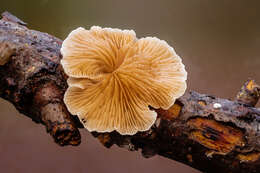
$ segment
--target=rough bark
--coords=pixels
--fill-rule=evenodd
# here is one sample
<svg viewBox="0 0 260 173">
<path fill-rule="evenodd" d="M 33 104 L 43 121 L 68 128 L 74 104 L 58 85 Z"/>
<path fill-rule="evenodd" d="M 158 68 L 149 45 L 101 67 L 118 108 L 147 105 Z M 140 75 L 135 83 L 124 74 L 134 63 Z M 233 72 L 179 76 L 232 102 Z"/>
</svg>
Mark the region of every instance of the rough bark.
<svg viewBox="0 0 260 173">
<path fill-rule="evenodd" d="M 182 97 L 168 110 L 155 110 L 158 114 L 157 120 L 150 130 L 131 136 L 123 136 L 115 132 L 109 133 L 91 133 L 105 146 L 109 148 L 114 144 L 132 151 L 141 149 L 143 156 L 148 158 L 157 154 L 181 162 L 199 170 L 212 173 L 219 172 L 260 172 L 260 109 L 254 108 L 259 98 L 260 92 L 260 88 L 253 80 L 249 80 L 243 86 L 236 97 L 233 101 L 195 92 L 188 92 Z M 80 134 L 78 128 L 83 128 L 77 118 L 68 112 L 63 101 L 63 95 L 67 87 L 66 81 L 67 77 L 64 73 L 62 68 L 59 62 L 61 58 L 60 49 L 62 41 L 48 34 L 28 29 L 23 21 L 6 12 L 2 14 L 3 17 L 0 22 L 0 96 L 13 104 L 18 111 L 29 117 L 35 122 L 43 124 L 54 139 L 56 143 L 62 146 L 67 145 L 80 145 Z"/>
</svg>

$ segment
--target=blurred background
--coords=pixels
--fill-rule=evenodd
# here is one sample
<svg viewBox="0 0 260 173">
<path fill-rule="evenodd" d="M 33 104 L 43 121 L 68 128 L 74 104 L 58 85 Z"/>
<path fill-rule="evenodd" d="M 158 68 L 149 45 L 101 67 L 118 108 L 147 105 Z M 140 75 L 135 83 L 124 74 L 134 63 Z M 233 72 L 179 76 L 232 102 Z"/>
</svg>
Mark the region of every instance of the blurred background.
<svg viewBox="0 0 260 173">
<path fill-rule="evenodd" d="M 202 0 L 124 0 L 79 0 L 75 1 L 71 0 L 1 0 L 0 12 L 9 11 L 27 23 L 30 28 L 51 34 L 64 39 L 71 30 L 81 26 L 87 28 L 96 25 L 107 27 L 115 27 L 123 29 L 134 29 L 138 37 L 155 36 L 168 42 L 182 58 L 188 72 L 188 90 L 194 90 L 198 92 L 210 94 L 225 98 L 232 99 L 246 79 L 253 78 L 260 84 L 260 1 L 256 0 L 247 1 L 241 0 L 220 0 L 216 1 Z M 60 147 L 55 144 L 42 125 L 35 124 L 28 118 L 18 113 L 12 105 L 0 98 L 0 172 L 13 172 L 17 173 L 24 172 L 28 173 L 33 172 L 41 173 L 50 172 L 105 173 L 129 173 L 158 172 L 199 173 L 199 172 L 182 164 L 157 156 L 150 159 L 143 159 L 140 153 L 127 151 L 114 146 L 110 149 L 105 148 L 85 130 L 81 130 L 82 134 L 82 144 L 78 147 Z"/>
</svg>

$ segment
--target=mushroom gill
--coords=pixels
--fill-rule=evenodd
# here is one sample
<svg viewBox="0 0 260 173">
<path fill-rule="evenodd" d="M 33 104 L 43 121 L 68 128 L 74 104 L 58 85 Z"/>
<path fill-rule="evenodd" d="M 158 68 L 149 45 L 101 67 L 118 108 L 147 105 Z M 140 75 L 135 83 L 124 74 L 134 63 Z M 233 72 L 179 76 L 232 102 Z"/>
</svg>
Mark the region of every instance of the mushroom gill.
<svg viewBox="0 0 260 173">
<path fill-rule="evenodd" d="M 98 27 L 94 26 L 89 30 L 79 28 L 71 32 L 62 45 L 61 51 L 63 58 L 61 62 L 65 72 L 69 76 L 68 83 L 69 87 L 66 92 L 64 97 L 64 101 L 68 109 L 73 115 L 77 115 L 86 128 L 90 131 L 105 132 L 117 131 L 123 135 L 132 135 L 140 131 L 146 131 L 152 126 L 156 119 L 157 114 L 148 107 L 160 108 L 167 109 L 172 106 L 177 98 L 183 95 L 186 89 L 186 83 L 187 73 L 181 59 L 167 43 L 154 37 L 149 37 L 137 39 L 134 31 Z"/>
</svg>

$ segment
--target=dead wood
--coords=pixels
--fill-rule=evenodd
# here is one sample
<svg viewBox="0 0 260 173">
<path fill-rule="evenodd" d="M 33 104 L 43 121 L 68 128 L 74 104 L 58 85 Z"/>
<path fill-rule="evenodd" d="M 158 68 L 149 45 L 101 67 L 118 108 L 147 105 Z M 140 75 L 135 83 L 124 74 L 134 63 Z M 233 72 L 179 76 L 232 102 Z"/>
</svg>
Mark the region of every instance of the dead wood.
<svg viewBox="0 0 260 173">
<path fill-rule="evenodd" d="M 132 151 L 141 150 L 144 157 L 148 158 L 157 154 L 181 162 L 199 170 L 212 173 L 219 172 L 238 172 L 243 173 L 256 172 L 260 172 L 260 110 L 254 107 L 259 99 L 260 91 L 260 87 L 252 80 L 248 80 L 243 86 L 234 100 L 221 99 L 210 95 L 196 93 L 192 91 L 187 93 L 182 97 L 168 110 L 157 109 L 158 117 L 156 122 L 149 131 L 139 133 L 133 136 L 122 136 L 116 132 L 108 133 L 92 133 L 94 137 L 97 137 L 102 144 L 108 148 L 114 144 Z M 7 12 L 4 12 L 0 21 L 0 96 L 13 104 L 18 111 L 29 117 L 35 122 L 43 124 L 54 139 L 59 145 L 79 145 L 81 137 L 78 128 L 83 128 L 77 118 L 69 113 L 63 101 L 63 95 L 67 87 L 66 81 L 67 77 L 64 72 L 60 64 L 61 54 L 60 55 L 61 40 L 48 34 L 28 29 L 25 23 L 16 17 Z"/>
</svg>

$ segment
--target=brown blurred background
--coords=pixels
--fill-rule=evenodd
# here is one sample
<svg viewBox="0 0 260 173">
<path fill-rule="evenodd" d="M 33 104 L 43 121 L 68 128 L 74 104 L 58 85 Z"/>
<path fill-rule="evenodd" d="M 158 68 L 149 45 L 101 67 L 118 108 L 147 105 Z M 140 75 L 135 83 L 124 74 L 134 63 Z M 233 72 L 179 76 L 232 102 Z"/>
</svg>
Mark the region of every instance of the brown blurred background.
<svg viewBox="0 0 260 173">
<path fill-rule="evenodd" d="M 126 29 L 134 29 L 138 37 L 155 36 L 165 40 L 174 47 L 176 51 L 182 58 L 188 72 L 188 89 L 210 94 L 226 98 L 233 98 L 245 80 L 252 78 L 260 83 L 260 0 L 218 0 L 214 1 L 206 0 L 119 0 L 27 0 L 0 0 L 0 12 L 9 11 L 28 23 L 30 28 L 52 34 L 62 39 L 73 29 L 79 26 L 88 27 L 96 25 Z M 28 118 L 18 113 L 12 105 L 0 98 L 0 172 L 29 173 L 62 172 L 115 173 L 141 173 L 146 172 L 155 173 L 160 172 L 197 173 L 199 172 L 182 164 L 157 156 L 150 159 L 143 159 L 140 153 L 127 151 L 114 146 L 111 150 L 105 148 L 85 130 L 81 130 L 82 134 L 82 144 L 78 147 L 60 147 L 55 144 L 50 136 L 46 134 L 44 127 L 34 123 Z"/>
</svg>

